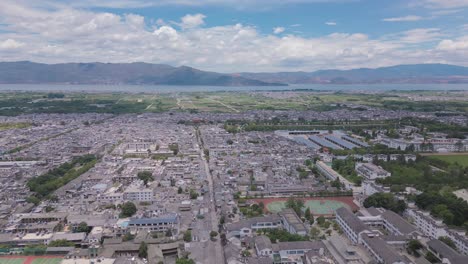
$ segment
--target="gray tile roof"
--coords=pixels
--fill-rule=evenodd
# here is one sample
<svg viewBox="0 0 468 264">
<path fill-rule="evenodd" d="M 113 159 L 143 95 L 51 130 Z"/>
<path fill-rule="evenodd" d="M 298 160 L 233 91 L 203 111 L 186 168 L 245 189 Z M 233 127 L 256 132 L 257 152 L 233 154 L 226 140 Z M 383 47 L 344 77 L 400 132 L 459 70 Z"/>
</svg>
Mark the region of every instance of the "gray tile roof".
<svg viewBox="0 0 468 264">
<path fill-rule="evenodd" d="M 322 241 L 298 241 L 294 242 L 282 242 L 278 243 L 279 250 L 294 250 L 299 249 L 314 250 L 318 250 L 321 248 L 325 248 L 325 246 Z"/>
<path fill-rule="evenodd" d="M 367 228 L 358 217 L 353 214 L 349 209 L 345 207 L 340 208 L 336 210 L 336 215 L 343 219 L 346 223 L 355 233 L 359 233 L 367 229 Z"/>
<path fill-rule="evenodd" d="M 409 223 L 399 215 L 392 211 L 388 210 L 387 210 L 382 214 L 382 218 L 389 222 L 390 223 L 402 233 L 405 234 L 410 234 L 413 232 L 417 231 L 415 227 Z"/>
<path fill-rule="evenodd" d="M 271 241 L 267 236 L 261 235 L 255 237 L 255 244 L 258 250 L 271 249 L 272 249 L 272 245 Z"/>
<path fill-rule="evenodd" d="M 383 263 L 408 263 L 404 257 L 396 253 L 393 249 L 388 246 L 386 242 L 379 237 L 369 237 L 366 233 L 363 237 L 363 238 L 371 249 L 383 260 Z"/>
</svg>

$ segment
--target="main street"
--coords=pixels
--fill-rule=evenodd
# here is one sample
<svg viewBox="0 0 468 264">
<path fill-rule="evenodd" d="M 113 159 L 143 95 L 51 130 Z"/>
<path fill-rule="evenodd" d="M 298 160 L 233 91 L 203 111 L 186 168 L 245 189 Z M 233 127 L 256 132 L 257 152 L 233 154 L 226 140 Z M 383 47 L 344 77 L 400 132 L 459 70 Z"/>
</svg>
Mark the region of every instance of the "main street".
<svg viewBox="0 0 468 264">
<path fill-rule="evenodd" d="M 190 246 L 191 257 L 195 259 L 197 263 L 220 264 L 226 263 L 225 262 L 223 250 L 219 237 L 214 241 L 211 240 L 209 234 L 212 231 L 218 231 L 219 218 L 215 207 L 213 178 L 209 168 L 209 164 L 204 154 L 204 146 L 197 129 L 198 140 L 198 144 L 202 161 L 209 190 L 207 195 L 205 195 L 203 203 L 209 212 L 206 214 L 204 219 L 197 219 L 196 228 L 192 233 L 197 237 L 197 241 L 192 242 Z"/>
</svg>

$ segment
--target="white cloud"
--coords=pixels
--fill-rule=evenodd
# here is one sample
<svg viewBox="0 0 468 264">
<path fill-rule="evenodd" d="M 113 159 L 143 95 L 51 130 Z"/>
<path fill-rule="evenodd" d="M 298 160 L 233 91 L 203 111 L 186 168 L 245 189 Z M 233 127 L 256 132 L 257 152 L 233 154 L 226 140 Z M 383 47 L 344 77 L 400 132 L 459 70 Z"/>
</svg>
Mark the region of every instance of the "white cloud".
<svg viewBox="0 0 468 264">
<path fill-rule="evenodd" d="M 17 49 L 25 45 L 24 44 L 24 43 L 16 41 L 13 39 L 8 39 L 4 41 L 0 41 L 0 49 L 5 50 Z"/>
<path fill-rule="evenodd" d="M 190 15 L 192 14 L 188 14 L 181 18 L 181 24 L 180 24 L 182 28 L 187 28 L 185 29 L 194 28 L 202 25 L 205 23 L 204 20 L 206 17 L 206 16 L 202 14 L 198 14 Z"/>
<path fill-rule="evenodd" d="M 451 39 L 436 28 L 410 30 L 382 38 L 373 38 L 361 33 L 352 34 L 340 33 L 314 37 L 304 37 L 293 32 L 287 35 L 263 34 L 255 27 L 239 24 L 203 27 L 205 16 L 201 14 L 191 15 L 181 19 L 181 28 L 168 24 L 156 18 L 147 20 L 137 14 L 127 14 L 121 15 L 107 12 L 95 12 L 61 6 L 45 9 L 8 0 L 1 0 L 0 5 L 0 24 L 4 24 L 5 33 L 0 33 L 0 57 L 4 60 L 28 60 L 47 63 L 70 62 L 127 62 L 142 61 L 152 63 L 164 63 L 174 65 L 186 65 L 202 69 L 225 72 L 256 71 L 290 71 L 299 70 L 310 71 L 318 69 L 333 68 L 346 69 L 360 67 L 377 67 L 405 63 L 441 62 L 468 65 L 468 51 L 460 49 L 467 38 Z"/>
<path fill-rule="evenodd" d="M 338 24 L 336 22 L 331 21 L 324 23 L 329 26 L 335 26 Z"/>
<path fill-rule="evenodd" d="M 403 22 L 418 21 L 423 19 L 423 18 L 419 16 L 410 15 L 408 16 L 398 17 L 388 18 L 382 19 L 382 21 L 389 22 Z"/>
<path fill-rule="evenodd" d="M 286 5 L 291 4 L 296 4 L 307 3 L 311 4 L 316 3 L 329 3 L 352 2 L 357 0 L 156 0 L 108 0 L 104 1 L 100 0 L 82 0 L 78 1 L 74 0 L 61 0 L 66 3 L 66 5 L 80 8 L 87 7 L 119 8 L 123 9 L 132 8 L 141 8 L 155 6 L 166 6 L 170 5 L 175 6 L 228 6 L 236 8 L 244 8 L 253 7 L 257 9 L 260 8 Z M 53 6 L 57 6 L 60 1 L 58 0 L 50 0 L 47 2 L 52 2 Z"/>
<path fill-rule="evenodd" d="M 443 35 L 438 28 L 417 28 L 419 29 L 414 29 L 402 32 L 399 41 L 402 42 L 406 43 L 415 44 L 434 41 L 439 40 Z"/>
<path fill-rule="evenodd" d="M 283 27 L 277 27 L 273 28 L 273 33 L 275 34 L 279 34 L 285 31 L 285 28 Z"/>
<path fill-rule="evenodd" d="M 422 4 L 426 7 L 431 8 L 453 8 L 468 7 L 468 0 L 420 0 L 421 4 Z"/>
<path fill-rule="evenodd" d="M 467 52 L 468 50 L 468 36 L 465 36 L 458 39 L 454 40 L 447 39 L 443 40 L 438 44 L 437 49 L 445 51 L 449 51 L 453 52 L 462 51 Z"/>
</svg>

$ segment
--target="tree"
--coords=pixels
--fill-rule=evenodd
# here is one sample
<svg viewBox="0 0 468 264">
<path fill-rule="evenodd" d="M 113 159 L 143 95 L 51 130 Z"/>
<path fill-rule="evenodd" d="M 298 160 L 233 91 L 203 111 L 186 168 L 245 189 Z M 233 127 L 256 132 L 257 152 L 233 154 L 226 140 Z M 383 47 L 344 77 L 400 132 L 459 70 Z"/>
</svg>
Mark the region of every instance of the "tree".
<svg viewBox="0 0 468 264">
<path fill-rule="evenodd" d="M 132 240 L 136 237 L 135 236 L 128 232 L 127 234 L 126 232 L 122 238 L 123 243 L 124 242 Z"/>
<path fill-rule="evenodd" d="M 219 223 L 221 226 L 225 223 L 225 217 L 223 214 L 220 218 Z"/>
<path fill-rule="evenodd" d="M 172 237 L 172 230 L 171 229 L 167 229 L 167 230 L 165 234 L 166 237 Z"/>
<path fill-rule="evenodd" d="M 148 247 L 147 245 L 143 240 L 140 244 L 138 256 L 141 258 L 147 258 L 148 254 Z"/>
<path fill-rule="evenodd" d="M 195 264 L 195 261 L 192 259 L 190 259 L 186 257 L 182 258 L 180 258 L 176 260 L 176 264 Z"/>
<path fill-rule="evenodd" d="M 430 262 L 433 263 L 439 263 L 440 261 L 432 252 L 428 251 L 426 254 L 425 258 Z"/>
<path fill-rule="evenodd" d="M 190 199 L 194 199 L 193 200 L 198 198 L 198 194 L 195 190 L 191 189 L 190 192 Z"/>
<path fill-rule="evenodd" d="M 67 240 L 65 239 L 59 239 L 61 240 L 56 240 L 52 241 L 47 245 L 50 247 L 74 247 L 75 245 L 75 243 Z"/>
<path fill-rule="evenodd" d="M 324 225 L 325 221 L 326 221 L 324 217 L 323 216 L 319 216 L 317 219 L 317 224 L 321 226 Z"/>
<path fill-rule="evenodd" d="M 87 223 L 86 222 L 83 222 L 79 223 L 79 224 L 76 229 L 76 232 L 84 232 L 88 233 L 89 231 L 89 227 Z"/>
<path fill-rule="evenodd" d="M 290 197 L 286 202 L 286 208 L 290 208 L 294 210 L 296 214 L 300 217 L 302 214 L 302 209 L 304 206 L 304 201 L 300 199 L 297 199 L 293 197 Z"/>
<path fill-rule="evenodd" d="M 408 253 L 413 255 L 417 257 L 419 257 L 418 249 L 419 250 L 424 247 L 423 246 L 420 241 L 419 241 L 415 239 L 411 239 L 408 243 L 407 245 L 407 249 Z"/>
<path fill-rule="evenodd" d="M 307 207 L 307 209 L 305 211 L 304 215 L 305 219 L 309 221 L 310 224 L 313 224 L 314 222 L 314 218 L 311 212 L 309 207 Z"/>
<path fill-rule="evenodd" d="M 450 247 L 456 250 L 457 250 L 455 243 L 450 238 L 445 236 L 442 236 L 438 238 L 438 239 Z"/>
<path fill-rule="evenodd" d="M 192 232 L 189 230 L 188 230 L 184 233 L 183 240 L 186 242 L 191 242 L 192 240 Z"/>
<path fill-rule="evenodd" d="M 137 209 L 134 203 L 130 202 L 127 202 L 123 204 L 121 208 L 121 212 L 120 217 L 123 218 L 130 217 L 134 215 L 137 211 Z"/>
<path fill-rule="evenodd" d="M 210 234 L 210 236 L 212 239 L 216 237 L 217 235 L 218 237 L 218 232 L 214 231 L 211 231 Z"/>
<path fill-rule="evenodd" d="M 400 214 L 405 210 L 407 206 L 405 202 L 402 200 L 397 199 L 393 194 L 389 193 L 376 193 L 366 198 L 363 204 L 365 208 L 374 207 L 381 207 L 395 212 L 399 214 Z"/>
<path fill-rule="evenodd" d="M 35 206 L 39 205 L 40 201 L 40 199 L 35 196 L 28 196 L 30 197 L 26 198 L 26 202 L 34 204 Z"/>
<path fill-rule="evenodd" d="M 140 171 L 142 172 L 138 172 L 137 177 L 144 182 L 145 185 L 149 184 L 147 183 L 153 181 L 154 179 L 152 175 L 152 172 L 148 171 Z"/>
<path fill-rule="evenodd" d="M 182 187 L 179 186 L 178 189 L 178 194 L 181 194 L 183 191 Z"/>
<path fill-rule="evenodd" d="M 313 240 L 317 240 L 319 237 L 321 232 L 320 231 L 317 227 L 312 227 L 310 231 L 310 236 Z"/>
</svg>

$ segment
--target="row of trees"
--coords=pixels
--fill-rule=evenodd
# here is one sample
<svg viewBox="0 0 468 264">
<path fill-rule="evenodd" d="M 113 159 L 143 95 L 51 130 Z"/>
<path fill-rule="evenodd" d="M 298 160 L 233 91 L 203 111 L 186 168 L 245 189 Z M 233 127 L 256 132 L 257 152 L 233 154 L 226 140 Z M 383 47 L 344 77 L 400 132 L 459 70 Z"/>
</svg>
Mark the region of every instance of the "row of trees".
<svg viewBox="0 0 468 264">
<path fill-rule="evenodd" d="M 31 191 L 35 193 L 38 198 L 42 198 L 47 196 L 51 194 L 56 190 L 71 181 L 75 179 L 92 168 L 96 164 L 97 160 L 96 156 L 88 154 L 74 159 L 70 162 L 65 163 L 60 166 L 45 173 L 37 177 L 30 179 L 27 183 L 27 185 Z M 75 167 L 77 166 L 81 166 L 77 169 Z"/>
<path fill-rule="evenodd" d="M 458 198 L 450 192 L 441 192 L 432 191 L 428 192 L 425 192 L 415 197 L 415 202 L 418 207 L 425 210 L 429 210 L 431 214 L 442 219 L 443 219 L 444 223 L 448 225 L 463 226 L 468 232 L 468 203 L 462 199 Z"/>
<path fill-rule="evenodd" d="M 366 198 L 363 204 L 365 208 L 374 207 L 381 207 L 399 214 L 403 213 L 407 206 L 405 202 L 405 201 L 397 199 L 392 193 L 376 193 Z"/>
</svg>

